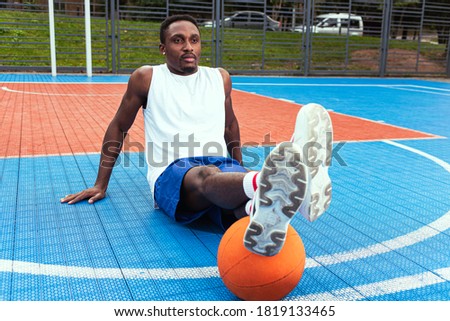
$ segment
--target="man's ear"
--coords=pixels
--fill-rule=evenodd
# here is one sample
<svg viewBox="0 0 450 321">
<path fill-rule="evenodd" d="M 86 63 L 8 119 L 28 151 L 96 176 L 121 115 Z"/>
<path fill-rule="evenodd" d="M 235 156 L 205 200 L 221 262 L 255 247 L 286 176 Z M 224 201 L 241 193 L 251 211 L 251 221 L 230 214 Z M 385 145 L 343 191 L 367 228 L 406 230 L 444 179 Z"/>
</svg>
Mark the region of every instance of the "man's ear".
<svg viewBox="0 0 450 321">
<path fill-rule="evenodd" d="M 160 53 L 164 55 L 165 55 L 165 45 L 164 44 L 160 44 L 159 47 Z"/>
</svg>

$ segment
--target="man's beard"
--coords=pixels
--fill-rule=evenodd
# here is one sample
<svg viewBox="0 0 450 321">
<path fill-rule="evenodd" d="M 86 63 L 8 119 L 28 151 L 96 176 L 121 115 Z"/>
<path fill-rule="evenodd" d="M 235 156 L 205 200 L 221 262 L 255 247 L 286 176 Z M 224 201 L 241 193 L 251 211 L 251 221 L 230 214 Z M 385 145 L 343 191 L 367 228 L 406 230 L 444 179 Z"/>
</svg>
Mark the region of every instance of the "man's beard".
<svg viewBox="0 0 450 321">
<path fill-rule="evenodd" d="M 182 67 L 182 70 L 187 73 L 193 73 L 197 70 L 197 66 L 193 67 L 195 66 L 185 66 L 187 67 Z"/>
</svg>

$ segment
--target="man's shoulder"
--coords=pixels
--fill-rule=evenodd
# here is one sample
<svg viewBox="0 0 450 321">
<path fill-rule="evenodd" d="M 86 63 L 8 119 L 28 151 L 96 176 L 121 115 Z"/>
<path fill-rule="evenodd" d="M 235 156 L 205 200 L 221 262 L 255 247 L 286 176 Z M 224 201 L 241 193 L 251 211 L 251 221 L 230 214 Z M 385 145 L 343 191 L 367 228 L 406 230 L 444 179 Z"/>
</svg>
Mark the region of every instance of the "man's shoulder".
<svg viewBox="0 0 450 321">
<path fill-rule="evenodd" d="M 228 71 L 221 67 L 213 67 L 203 66 L 199 66 L 199 68 L 205 70 L 206 72 L 210 72 L 220 74 L 223 79 L 225 80 L 229 78 L 230 76 L 228 72 Z"/>
<path fill-rule="evenodd" d="M 157 70 L 161 70 L 165 68 L 167 69 L 166 65 L 165 64 L 161 64 L 159 65 L 144 65 L 134 70 L 131 76 L 133 78 L 143 79 L 147 80 L 151 80 L 156 71 Z"/>
<path fill-rule="evenodd" d="M 145 65 L 141 66 L 134 71 L 134 73 L 138 73 L 143 74 L 152 73 L 152 72 L 157 66 L 148 65 Z"/>
<path fill-rule="evenodd" d="M 133 73 L 144 74 L 152 74 L 154 70 L 163 68 L 167 68 L 166 65 L 167 64 L 160 64 L 158 65 L 145 65 L 141 66 L 136 69 L 135 69 Z"/>
<path fill-rule="evenodd" d="M 140 93 L 140 95 L 146 95 L 148 91 L 153 77 L 153 73 L 154 67 L 149 65 L 144 65 L 134 70 L 130 77 L 129 82 L 129 88 L 133 88 L 135 91 Z"/>
<path fill-rule="evenodd" d="M 198 68 L 206 70 L 213 70 L 221 72 L 225 71 L 226 73 L 226 70 L 224 68 L 220 67 L 216 67 L 202 66 L 198 66 Z"/>
<path fill-rule="evenodd" d="M 147 76 L 152 75 L 153 71 L 153 66 L 148 65 L 144 65 L 136 69 L 132 72 L 131 77 L 138 78 L 144 77 Z"/>
</svg>

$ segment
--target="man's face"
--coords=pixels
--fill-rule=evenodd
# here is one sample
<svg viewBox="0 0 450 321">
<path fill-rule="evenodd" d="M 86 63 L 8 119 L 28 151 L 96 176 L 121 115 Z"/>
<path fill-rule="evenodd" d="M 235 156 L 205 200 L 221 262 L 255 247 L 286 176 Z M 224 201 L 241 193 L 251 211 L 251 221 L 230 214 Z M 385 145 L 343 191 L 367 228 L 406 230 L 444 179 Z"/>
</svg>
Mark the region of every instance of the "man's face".
<svg viewBox="0 0 450 321">
<path fill-rule="evenodd" d="M 183 75 L 188 75 L 197 71 L 199 61 L 201 54 L 201 44 L 199 31 L 195 25 L 188 21 L 176 21 L 169 26 L 165 33 L 165 43 L 160 45 L 160 52 L 166 56 L 166 62 L 170 71 L 176 74 Z"/>
</svg>

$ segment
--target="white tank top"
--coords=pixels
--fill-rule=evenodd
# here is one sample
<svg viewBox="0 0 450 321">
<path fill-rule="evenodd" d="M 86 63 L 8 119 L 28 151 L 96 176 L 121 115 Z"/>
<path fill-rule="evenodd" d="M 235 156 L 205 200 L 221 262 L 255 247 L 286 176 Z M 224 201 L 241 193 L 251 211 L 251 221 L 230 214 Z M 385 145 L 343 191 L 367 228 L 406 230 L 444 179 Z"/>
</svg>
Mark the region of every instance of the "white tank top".
<svg viewBox="0 0 450 321">
<path fill-rule="evenodd" d="M 225 96 L 223 79 L 218 69 L 206 67 L 199 67 L 196 73 L 186 76 L 182 76 L 171 73 L 166 64 L 153 66 L 153 73 L 146 106 L 143 112 L 144 118 L 146 149 L 146 159 L 148 166 L 147 178 L 153 195 L 156 180 L 169 164 L 180 158 L 198 156 L 227 156 L 227 150 L 224 137 L 225 123 Z"/>
</svg>

